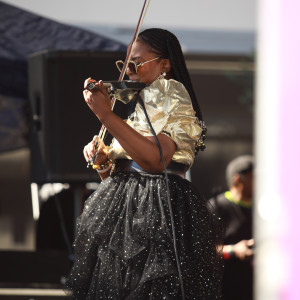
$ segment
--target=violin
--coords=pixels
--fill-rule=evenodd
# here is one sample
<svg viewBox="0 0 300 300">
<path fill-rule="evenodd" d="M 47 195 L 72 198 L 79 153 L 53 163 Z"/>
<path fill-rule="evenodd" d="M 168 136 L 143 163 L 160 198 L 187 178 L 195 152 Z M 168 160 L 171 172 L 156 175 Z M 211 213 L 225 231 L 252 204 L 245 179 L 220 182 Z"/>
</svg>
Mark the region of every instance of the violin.
<svg viewBox="0 0 300 300">
<path fill-rule="evenodd" d="M 103 85 L 106 89 L 109 95 L 115 99 L 127 104 L 131 101 L 134 100 L 138 93 L 148 85 L 144 83 L 140 82 L 136 82 L 129 80 L 125 81 L 120 81 L 102 82 Z M 98 87 L 95 82 L 89 82 L 87 85 L 86 89 L 87 89 L 92 92 L 97 90 L 99 88 Z"/>
</svg>

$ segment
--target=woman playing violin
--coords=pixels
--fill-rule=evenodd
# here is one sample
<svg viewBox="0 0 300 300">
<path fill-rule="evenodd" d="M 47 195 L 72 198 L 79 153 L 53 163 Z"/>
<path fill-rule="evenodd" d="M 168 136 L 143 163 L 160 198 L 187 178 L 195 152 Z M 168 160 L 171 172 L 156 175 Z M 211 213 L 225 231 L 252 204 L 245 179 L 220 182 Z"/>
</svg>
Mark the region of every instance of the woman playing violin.
<svg viewBox="0 0 300 300">
<path fill-rule="evenodd" d="M 84 156 L 87 162 L 92 161 L 102 180 L 98 188 L 85 203 L 84 211 L 78 219 L 78 233 L 74 244 L 76 259 L 66 286 L 72 291 L 75 299 L 182 299 L 183 293 L 187 299 L 220 299 L 220 266 L 216 235 L 211 217 L 202 198 L 196 194 L 190 182 L 184 179 L 185 173 L 192 165 L 197 151 L 203 144 L 203 126 L 202 117 L 186 66 L 180 45 L 176 37 L 165 29 L 149 29 L 142 32 L 133 46 L 131 60 L 127 68 L 126 73 L 130 80 L 147 84 L 140 94 L 160 146 L 160 150 L 145 116 L 141 103 L 137 103 L 134 111 L 125 122 L 111 110 L 110 96 L 100 80 L 95 91 L 84 89 L 84 98 L 89 107 L 114 138 L 109 148 L 96 137 L 84 148 Z M 165 180 L 164 166 L 161 154 L 167 167 L 168 187 Z M 172 229 L 174 229 L 177 247 L 173 245 Z M 89 78 L 85 82 L 85 87 L 94 80 Z M 168 205 L 168 193 L 171 201 L 171 211 Z M 121 69 L 123 63 L 119 61 L 116 66 Z M 180 271 L 175 261 L 179 261 Z"/>
</svg>

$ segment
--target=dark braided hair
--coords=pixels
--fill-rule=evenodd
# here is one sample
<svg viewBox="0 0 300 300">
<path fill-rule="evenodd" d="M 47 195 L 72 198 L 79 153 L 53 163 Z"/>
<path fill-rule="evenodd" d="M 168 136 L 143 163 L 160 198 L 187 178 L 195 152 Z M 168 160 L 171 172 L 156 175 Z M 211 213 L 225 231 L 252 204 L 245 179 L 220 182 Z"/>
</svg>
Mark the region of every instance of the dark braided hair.
<svg viewBox="0 0 300 300">
<path fill-rule="evenodd" d="M 156 54 L 160 57 L 165 59 L 169 59 L 171 64 L 171 77 L 176 80 L 180 82 L 184 85 L 188 92 L 190 96 L 192 101 L 193 107 L 199 120 L 202 120 L 202 116 L 201 112 L 191 81 L 186 65 L 180 44 L 176 36 L 172 33 L 167 30 L 156 28 L 150 28 L 152 29 L 147 29 L 140 33 L 137 39 L 145 43 L 151 47 L 150 51 Z"/>
</svg>

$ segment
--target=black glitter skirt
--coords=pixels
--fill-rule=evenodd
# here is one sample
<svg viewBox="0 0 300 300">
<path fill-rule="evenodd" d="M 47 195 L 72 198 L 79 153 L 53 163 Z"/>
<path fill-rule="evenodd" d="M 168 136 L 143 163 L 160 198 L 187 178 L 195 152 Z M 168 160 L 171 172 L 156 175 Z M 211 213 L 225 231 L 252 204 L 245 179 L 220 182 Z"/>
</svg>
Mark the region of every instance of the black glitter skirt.
<svg viewBox="0 0 300 300">
<path fill-rule="evenodd" d="M 128 300 L 165 299 L 182 299 L 173 243 L 171 222 L 164 176 L 139 173 L 115 173 L 103 181 L 95 192 L 86 200 L 83 213 L 78 219 L 77 236 L 74 243 L 75 257 L 75 262 L 67 281 L 67 289 L 71 290 L 75 299 L 124 299 Z M 207 208 L 205 201 L 198 197 L 189 181 L 175 175 L 169 175 L 170 196 L 175 226 L 177 250 L 179 258 L 185 295 L 185 299 L 221 299 L 220 255 L 216 252 L 219 236 L 215 228 L 215 223 Z"/>
</svg>

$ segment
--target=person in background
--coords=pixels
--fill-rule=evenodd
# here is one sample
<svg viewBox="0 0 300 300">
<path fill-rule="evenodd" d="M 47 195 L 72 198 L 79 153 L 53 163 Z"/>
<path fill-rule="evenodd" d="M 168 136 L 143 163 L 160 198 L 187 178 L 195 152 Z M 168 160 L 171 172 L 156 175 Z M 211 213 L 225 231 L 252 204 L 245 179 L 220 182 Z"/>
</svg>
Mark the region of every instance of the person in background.
<svg viewBox="0 0 300 300">
<path fill-rule="evenodd" d="M 217 215 L 223 224 L 225 232 L 223 251 L 224 265 L 223 283 L 222 287 L 224 300 L 253 300 L 253 248 L 254 244 L 252 228 L 252 208 L 253 186 L 253 170 L 254 164 L 252 155 L 243 155 L 237 157 L 230 162 L 226 169 L 226 178 L 229 190 L 216 196 L 208 201 L 214 208 Z"/>
</svg>

